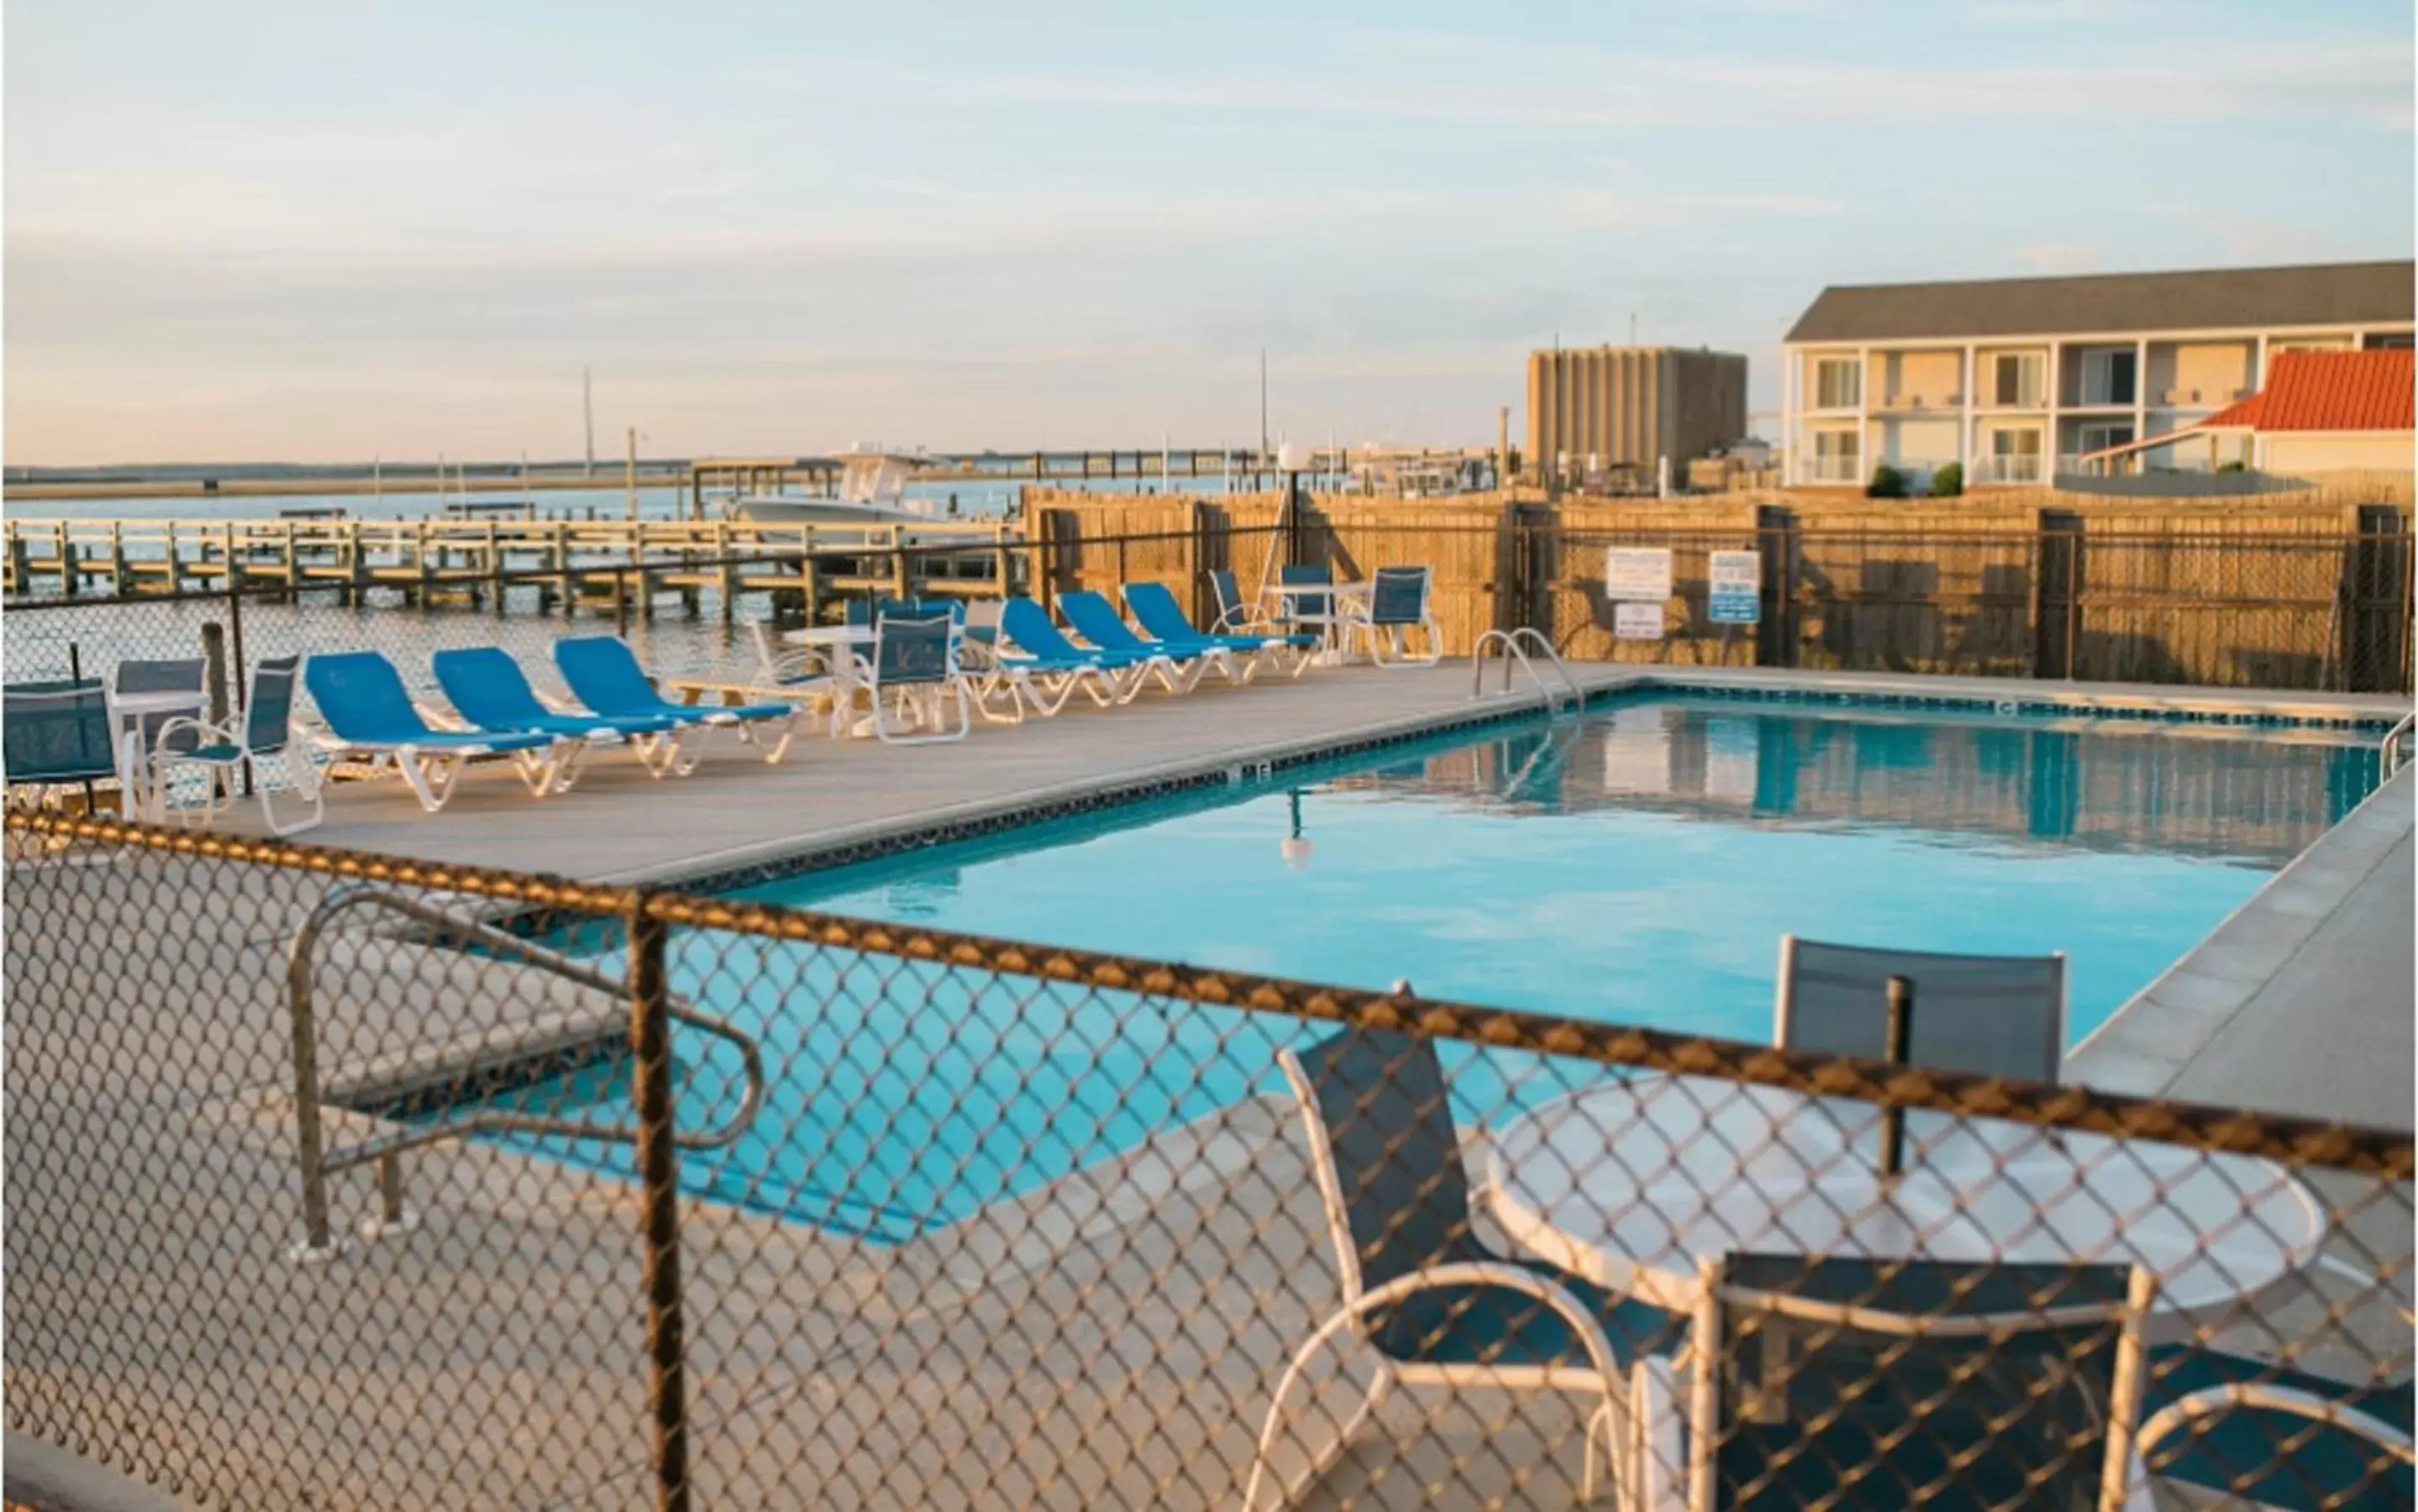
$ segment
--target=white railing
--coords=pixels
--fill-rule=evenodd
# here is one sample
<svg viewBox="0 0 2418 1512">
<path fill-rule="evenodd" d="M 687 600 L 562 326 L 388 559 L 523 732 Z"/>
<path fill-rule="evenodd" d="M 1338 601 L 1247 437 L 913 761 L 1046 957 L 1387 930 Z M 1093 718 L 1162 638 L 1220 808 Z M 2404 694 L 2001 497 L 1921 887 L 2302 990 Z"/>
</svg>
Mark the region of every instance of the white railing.
<svg viewBox="0 0 2418 1512">
<path fill-rule="evenodd" d="M 2043 458 L 2039 454 L 1985 455 L 1976 458 L 1968 474 L 1975 481 L 1998 483 L 2033 483 L 2044 481 Z"/>
</svg>

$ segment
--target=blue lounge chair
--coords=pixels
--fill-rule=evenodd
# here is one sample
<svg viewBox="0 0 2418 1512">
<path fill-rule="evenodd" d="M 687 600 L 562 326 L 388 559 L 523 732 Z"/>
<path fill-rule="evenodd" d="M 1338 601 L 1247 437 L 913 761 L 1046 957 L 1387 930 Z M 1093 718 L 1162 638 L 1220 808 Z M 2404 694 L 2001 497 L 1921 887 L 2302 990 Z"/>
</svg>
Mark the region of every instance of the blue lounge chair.
<svg viewBox="0 0 2418 1512">
<path fill-rule="evenodd" d="M 1241 680 L 1231 656 L 1215 648 L 1180 647 L 1138 636 L 1103 595 L 1090 589 L 1061 594 L 1058 605 L 1069 627 L 1093 647 L 1106 651 L 1148 658 L 1147 676 L 1155 676 L 1171 693 L 1189 693 L 1212 664 L 1218 664 L 1232 680 Z"/>
<path fill-rule="evenodd" d="M 782 702 L 704 707 L 677 705 L 662 697 L 630 647 L 618 634 L 565 638 L 555 642 L 556 665 L 574 696 L 587 708 L 602 717 L 669 717 L 682 724 L 734 729 L 742 741 L 761 745 L 761 731 L 777 724 L 778 735 L 764 759 L 776 764 L 785 756 L 805 709 Z"/>
<path fill-rule="evenodd" d="M 1278 664 L 1289 659 L 1295 676 L 1308 664 L 1308 656 L 1302 653 L 1302 646 L 1316 647 L 1316 636 L 1243 633 L 1203 633 L 1195 628 L 1170 588 L 1157 581 L 1125 584 L 1124 590 L 1126 604 L 1142 630 L 1164 644 L 1224 651 L 1231 658 L 1241 658 L 1242 680 L 1247 680 L 1263 664 Z"/>
<path fill-rule="evenodd" d="M 497 734 L 441 731 L 430 726 L 413 703 L 393 664 L 377 651 L 311 655 L 303 668 L 304 681 L 327 730 L 320 740 L 334 760 L 392 770 L 405 781 L 426 812 L 441 809 L 465 766 L 477 756 L 506 756 L 530 791 L 542 797 L 566 787 L 581 745 L 548 733 Z"/>
<path fill-rule="evenodd" d="M 683 735 L 696 726 L 665 714 L 606 716 L 585 710 L 570 712 L 550 709 L 539 696 L 517 662 L 501 648 L 492 646 L 438 651 L 431 659 L 437 683 L 453 708 L 470 725 L 491 733 L 537 731 L 599 747 L 627 743 L 651 775 L 685 774 L 695 768 L 696 757 L 683 751 Z"/>
<path fill-rule="evenodd" d="M 266 827 L 273 835 L 287 835 L 310 829 L 324 820 L 324 788 L 308 752 L 294 738 L 292 714 L 302 658 L 291 655 L 264 659 L 254 670 L 240 719 L 215 725 L 197 716 L 179 716 L 160 727 L 151 758 L 152 811 L 163 817 L 196 817 L 206 827 L 236 804 L 242 770 L 250 764 Z M 208 786 L 202 804 L 172 812 L 167 801 L 176 765 L 198 765 L 207 772 Z M 309 810 L 298 817 L 281 820 L 272 798 L 274 787 L 268 779 L 272 768 L 283 768 L 287 787 Z"/>
<path fill-rule="evenodd" d="M 1003 602 L 999 624 L 1000 645 L 995 677 L 1016 690 L 1041 715 L 1055 715 L 1078 690 L 1102 707 L 1131 701 L 1155 659 L 1147 655 L 1118 653 L 1074 646 L 1036 602 L 1019 595 Z"/>
</svg>

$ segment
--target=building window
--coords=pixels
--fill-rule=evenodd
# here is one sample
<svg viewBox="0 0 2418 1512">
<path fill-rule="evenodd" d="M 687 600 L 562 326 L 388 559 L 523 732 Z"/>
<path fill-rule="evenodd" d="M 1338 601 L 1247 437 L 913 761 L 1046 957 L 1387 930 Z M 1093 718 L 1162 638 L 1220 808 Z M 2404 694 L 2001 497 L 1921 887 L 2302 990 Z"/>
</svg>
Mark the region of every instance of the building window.
<svg viewBox="0 0 2418 1512">
<path fill-rule="evenodd" d="M 2043 403 L 2044 359 L 2038 353 L 1998 354 L 1993 360 L 1992 403 L 2000 406 L 2035 407 Z"/>
<path fill-rule="evenodd" d="M 1819 481 L 1862 481 L 1859 466 L 1859 435 L 1854 431 L 1829 430 L 1814 432 L 1813 480 Z"/>
<path fill-rule="evenodd" d="M 1861 402 L 1862 363 L 1859 359 L 1844 358 L 1818 359 L 1814 364 L 1815 408 L 1856 408 Z"/>
<path fill-rule="evenodd" d="M 2319 337 L 2281 338 L 2272 339 L 2268 344 L 2269 353 L 2288 351 L 2336 351 L 2349 349 L 2350 338 L 2347 336 L 2325 336 Z"/>
<path fill-rule="evenodd" d="M 2365 349 L 2373 350 L 2383 349 L 2409 348 L 2414 344 L 2413 333 L 2409 331 L 2395 332 L 2370 332 L 2364 339 L 2363 344 Z"/>
<path fill-rule="evenodd" d="M 2081 405 L 2130 405 L 2135 403 L 2137 390 L 2137 352 L 2133 348 L 2088 350 L 2083 354 Z"/>
<path fill-rule="evenodd" d="M 2135 439 L 2135 429 L 2131 424 L 2093 423 L 2078 427 L 2078 451 L 2085 455 L 2112 447 L 2127 444 Z"/>
</svg>

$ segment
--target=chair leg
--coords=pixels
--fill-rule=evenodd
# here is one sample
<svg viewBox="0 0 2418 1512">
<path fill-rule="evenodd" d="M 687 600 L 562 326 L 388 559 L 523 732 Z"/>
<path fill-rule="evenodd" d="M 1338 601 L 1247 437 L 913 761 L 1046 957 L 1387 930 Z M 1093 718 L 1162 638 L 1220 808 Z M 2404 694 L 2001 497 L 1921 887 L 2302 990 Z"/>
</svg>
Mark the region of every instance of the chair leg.
<svg viewBox="0 0 2418 1512">
<path fill-rule="evenodd" d="M 1267 1470 L 1267 1458 L 1275 1443 L 1286 1396 L 1307 1365 L 1325 1342 L 1330 1331 L 1323 1329 L 1298 1351 L 1278 1382 L 1259 1438 L 1242 1504 L 1243 1512 L 1258 1512 L 1259 1489 Z M 1320 1474 L 1347 1449 L 1352 1438 L 1383 1403 L 1393 1382 L 1392 1370 L 1379 1366 L 1359 1406 L 1339 1434 L 1334 1444 L 1314 1458 L 1305 1473 L 1280 1488 L 1277 1506 L 1285 1506 L 1298 1490 Z"/>
</svg>

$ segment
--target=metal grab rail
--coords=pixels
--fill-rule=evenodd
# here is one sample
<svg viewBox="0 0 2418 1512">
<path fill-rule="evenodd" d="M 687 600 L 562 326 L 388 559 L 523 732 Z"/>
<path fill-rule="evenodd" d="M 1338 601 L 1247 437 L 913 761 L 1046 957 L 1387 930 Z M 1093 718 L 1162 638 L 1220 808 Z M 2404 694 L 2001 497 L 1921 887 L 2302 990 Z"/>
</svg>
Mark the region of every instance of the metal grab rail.
<svg viewBox="0 0 2418 1512">
<path fill-rule="evenodd" d="M 518 1132 L 612 1142 L 640 1142 L 642 1128 L 513 1113 L 491 1112 L 375 1137 L 336 1151 L 327 1151 L 321 1123 L 313 972 L 316 942 L 332 919 L 356 909 L 379 909 L 422 923 L 494 950 L 509 952 L 535 967 L 568 981 L 631 1000 L 633 981 L 606 973 L 502 929 L 460 917 L 430 904 L 364 883 L 345 883 L 329 890 L 290 937 L 287 945 L 287 987 L 295 1076 L 297 1129 L 305 1234 L 288 1252 L 297 1260 L 325 1260 L 340 1252 L 331 1236 L 326 1185 L 329 1173 L 375 1161 L 378 1164 L 381 1213 L 371 1233 L 407 1231 L 417 1221 L 404 1207 L 400 1155 L 410 1149 L 485 1133 Z M 671 1146 L 683 1150 L 713 1150 L 733 1143 L 752 1123 L 762 1104 L 766 1081 L 758 1041 L 725 1020 L 700 1012 L 666 994 L 664 1016 L 735 1045 L 742 1059 L 747 1086 L 738 1111 L 723 1124 L 700 1132 L 670 1134 Z"/>
<path fill-rule="evenodd" d="M 1584 696 L 1582 689 L 1548 638 L 1533 626 L 1522 625 L 1511 630 L 1492 629 L 1479 635 L 1472 650 L 1473 678 L 1472 699 L 1483 696 L 1484 663 L 1488 647 L 1499 643 L 1505 648 L 1503 695 L 1511 691 L 1513 663 L 1517 663 L 1546 695 L 1549 712 L 1560 712 L 1560 694 L 1546 681 L 1523 648 L 1523 642 L 1533 642 L 1560 679 L 1569 695 L 1573 711 L 1584 706 Z"/>
<path fill-rule="evenodd" d="M 2418 736 L 2418 711 L 2414 711 L 2398 721 L 2380 740 L 2380 748 L 2382 776 L 2390 779 L 2409 759 L 2409 748 L 2413 736 Z"/>
</svg>

